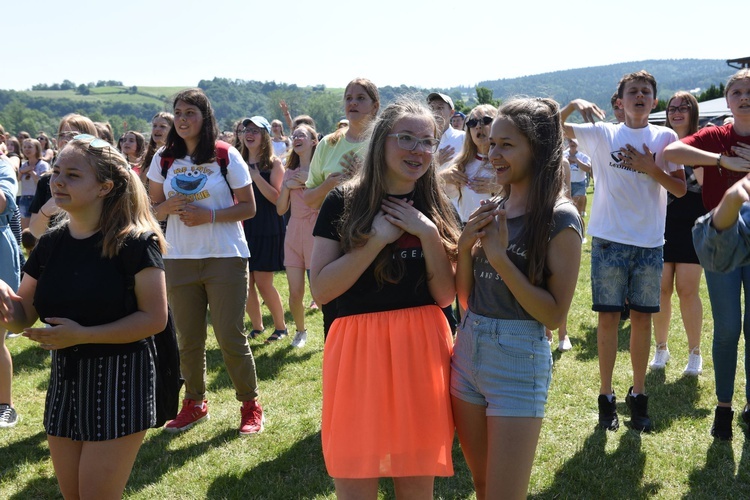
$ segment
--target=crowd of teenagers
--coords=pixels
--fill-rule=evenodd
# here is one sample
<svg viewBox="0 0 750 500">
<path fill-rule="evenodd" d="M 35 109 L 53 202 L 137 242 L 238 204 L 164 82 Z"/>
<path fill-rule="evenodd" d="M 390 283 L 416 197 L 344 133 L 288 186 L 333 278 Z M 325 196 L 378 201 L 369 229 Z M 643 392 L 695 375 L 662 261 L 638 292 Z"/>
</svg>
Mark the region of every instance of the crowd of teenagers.
<svg viewBox="0 0 750 500">
<path fill-rule="evenodd" d="M 629 310 L 632 383 L 625 396 L 632 430 L 652 431 L 645 381 L 647 369 L 664 369 L 670 358 L 667 342 L 673 290 L 677 291 L 689 349 L 685 376 L 702 374 L 700 275 L 705 270 L 714 323 L 713 356 L 717 402 L 711 434 L 722 441 L 733 438 L 733 393 L 742 320 L 741 293 L 745 293 L 746 397 L 750 402 L 750 347 L 747 342 L 750 270 L 750 73 L 741 69 L 724 87 L 734 122 L 698 129 L 698 103 L 689 92 L 677 92 L 668 100 L 666 128 L 648 123 L 657 102 L 657 81 L 646 70 L 624 75 L 612 98 L 614 123 L 599 106 L 579 98 L 563 106 L 548 98 L 511 98 L 500 106 L 478 105 L 466 114 L 456 112 L 450 96 L 402 97 L 382 106 L 377 86 L 365 78 L 352 79 L 344 90 L 345 118 L 334 132 L 322 137 L 308 115 L 292 117 L 286 102 L 279 103 L 285 123 L 256 116 L 239 120 L 231 132 L 220 134 L 210 102 L 201 89 L 187 89 L 174 96 L 172 110 L 154 115 L 150 137 L 131 129 L 115 142 L 111 127 L 72 113 L 61 120 L 55 142 L 44 134 L 8 136 L 0 148 L 0 325 L 51 352 L 51 368 L 43 424 L 63 497 L 121 497 L 147 429 L 157 427 L 176 434 L 210 418 L 206 382 L 206 345 L 209 319 L 240 407 L 239 435 L 262 433 L 265 422 L 250 339 L 280 342 L 288 335 L 282 298 L 273 284 L 274 273 L 285 271 L 289 282 L 288 308 L 295 324 L 291 345 L 303 349 L 308 341 L 305 308 L 322 309 L 325 341 L 322 372 L 322 451 L 339 498 L 377 498 L 379 478 L 390 477 L 399 498 L 433 498 L 434 477 L 453 475 L 452 444 L 456 432 L 479 498 L 526 498 L 552 376 L 551 330 L 558 330 L 558 351 L 572 349 L 566 319 L 576 291 L 587 207 L 586 189 L 592 178 L 596 185 L 586 234 L 590 235 L 592 308 L 598 314 L 597 339 L 600 379 L 598 427 L 611 431 L 619 429 L 614 374 L 620 317 Z M 150 340 L 170 324 L 173 316 L 185 389 L 181 408 L 165 426 L 159 413 L 158 357 Z M 12 362 L 4 330 L 0 336 L 0 427 L 13 427 L 19 420 L 12 398 Z M 274 328 L 266 337 L 261 304 L 270 310 Z M 740 419 L 750 425 L 750 407 L 745 405 Z M 306 280 L 315 301 L 304 304 Z M 650 363 L 652 321 L 656 346 Z M 577 112 L 583 123 L 566 121 Z"/>
</svg>

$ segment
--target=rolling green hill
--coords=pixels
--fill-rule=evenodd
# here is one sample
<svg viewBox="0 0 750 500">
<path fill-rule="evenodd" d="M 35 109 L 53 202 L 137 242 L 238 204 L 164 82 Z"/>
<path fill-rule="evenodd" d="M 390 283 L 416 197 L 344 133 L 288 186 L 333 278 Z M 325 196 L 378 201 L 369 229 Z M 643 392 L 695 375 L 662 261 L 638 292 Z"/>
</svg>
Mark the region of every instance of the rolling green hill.
<svg viewBox="0 0 750 500">
<path fill-rule="evenodd" d="M 109 121 L 118 135 L 125 127 L 145 132 L 149 130 L 149 121 L 156 112 L 171 108 L 171 96 L 186 87 L 95 86 L 79 85 L 67 81 L 66 90 L 0 91 L 0 123 L 14 134 L 21 130 L 54 132 L 60 118 L 67 113 L 76 112 L 89 116 L 96 121 Z M 681 59 L 677 60 L 650 60 L 560 71 L 522 77 L 479 82 L 478 86 L 492 90 L 495 99 L 506 99 L 515 95 L 552 97 L 562 104 L 580 96 L 594 102 L 607 111 L 611 111 L 609 101 L 622 74 L 645 69 L 652 73 L 658 81 L 658 98 L 665 99 L 678 90 L 704 89 L 724 82 L 735 71 L 722 60 Z M 324 86 L 302 87 L 292 84 L 215 78 L 197 82 L 210 98 L 221 130 L 231 130 L 235 121 L 247 116 L 262 115 L 269 119 L 282 118 L 278 102 L 283 99 L 289 104 L 292 114 L 310 114 L 316 121 L 320 132 L 329 133 L 343 114 L 341 103 L 342 89 L 331 89 Z M 435 89 L 446 93 L 470 108 L 477 104 L 475 90 L 471 87 L 425 89 L 403 86 L 380 88 L 382 106 L 403 94 L 420 94 L 424 96 Z"/>
</svg>

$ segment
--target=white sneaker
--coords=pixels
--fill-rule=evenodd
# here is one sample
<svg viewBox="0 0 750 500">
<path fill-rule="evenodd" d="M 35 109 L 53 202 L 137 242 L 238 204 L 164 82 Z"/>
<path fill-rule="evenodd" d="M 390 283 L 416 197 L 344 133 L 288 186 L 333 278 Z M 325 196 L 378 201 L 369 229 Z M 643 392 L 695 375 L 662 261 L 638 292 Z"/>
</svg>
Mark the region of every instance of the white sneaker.
<svg viewBox="0 0 750 500">
<path fill-rule="evenodd" d="M 301 348 L 305 346 L 307 338 L 307 331 L 305 330 L 301 332 L 297 331 L 292 341 L 291 345 L 297 348 Z"/>
<path fill-rule="evenodd" d="M 657 370 L 664 369 L 671 357 L 668 349 L 660 349 L 657 347 L 653 358 L 649 366 L 651 370 Z"/>
<path fill-rule="evenodd" d="M 557 350 L 561 352 L 566 352 L 571 350 L 572 349 L 572 345 L 569 339 L 569 337 L 565 337 L 564 339 L 559 341 L 558 345 Z"/>
<path fill-rule="evenodd" d="M 697 376 L 702 374 L 702 358 L 701 354 L 695 354 L 691 352 L 689 355 L 689 359 L 684 371 L 682 375 L 689 376 Z"/>
</svg>

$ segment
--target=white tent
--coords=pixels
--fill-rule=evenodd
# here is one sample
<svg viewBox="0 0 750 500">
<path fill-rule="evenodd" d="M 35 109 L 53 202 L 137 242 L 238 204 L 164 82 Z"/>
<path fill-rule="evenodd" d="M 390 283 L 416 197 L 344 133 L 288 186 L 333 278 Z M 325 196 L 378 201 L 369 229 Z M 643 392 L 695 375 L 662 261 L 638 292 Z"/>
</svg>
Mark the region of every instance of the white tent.
<svg viewBox="0 0 750 500">
<path fill-rule="evenodd" d="M 731 112 L 726 105 L 726 99 L 723 97 L 699 103 L 699 117 L 701 122 L 708 121 L 713 121 L 727 116 L 731 116 Z M 666 110 L 649 114 L 649 122 L 654 123 L 664 123 L 666 120 Z"/>
</svg>

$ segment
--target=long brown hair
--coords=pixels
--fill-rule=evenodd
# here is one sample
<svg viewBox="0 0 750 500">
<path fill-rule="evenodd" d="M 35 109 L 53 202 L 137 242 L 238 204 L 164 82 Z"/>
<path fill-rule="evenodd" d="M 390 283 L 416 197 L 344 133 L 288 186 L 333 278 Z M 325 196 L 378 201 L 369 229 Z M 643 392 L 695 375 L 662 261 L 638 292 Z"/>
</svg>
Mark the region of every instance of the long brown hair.
<svg viewBox="0 0 750 500">
<path fill-rule="evenodd" d="M 501 106 L 496 117 L 510 119 L 515 126 L 528 140 L 532 154 L 531 180 L 526 209 L 528 216 L 523 232 L 522 238 L 528 250 L 528 280 L 536 286 L 543 284 L 547 276 L 546 257 L 549 244 L 549 235 L 552 228 L 554 208 L 560 199 L 564 198 L 563 133 L 558 103 L 553 100 L 545 98 L 516 98 Z M 511 186 L 505 185 L 504 192 L 510 194 Z"/>
<path fill-rule="evenodd" d="M 264 172 L 272 169 L 275 157 L 273 148 L 272 137 L 266 128 L 252 122 L 260 131 L 259 139 L 260 141 L 260 149 L 259 153 L 258 170 Z M 249 161 L 250 153 L 243 138 L 240 142 L 240 152 L 244 160 L 250 165 Z"/>
<path fill-rule="evenodd" d="M 208 98 L 201 88 L 193 88 L 184 90 L 174 96 L 173 103 L 173 108 L 181 101 L 197 107 L 201 112 L 203 121 L 199 136 L 198 144 L 190 157 L 193 164 L 198 165 L 215 161 L 215 144 L 218 134 L 218 128 L 212 107 Z M 176 133 L 176 128 L 172 126 L 167 136 L 165 148 L 161 155 L 176 158 L 183 158 L 188 155 L 186 142 Z"/>
<path fill-rule="evenodd" d="M 385 145 L 388 135 L 398 121 L 405 117 L 414 116 L 426 118 L 431 122 L 436 134 L 438 129 L 434 116 L 421 102 L 413 99 L 400 98 L 386 108 L 372 126 L 372 135 L 362 167 L 352 179 L 343 185 L 345 196 L 345 206 L 341 219 L 340 233 L 342 249 L 347 252 L 366 243 L 369 238 L 373 220 L 381 208 L 382 201 L 387 195 Z M 423 210 L 425 215 L 436 225 L 444 248 L 451 261 L 456 261 L 459 230 L 452 206 L 439 184 L 437 177 L 434 157 L 429 168 L 416 182 L 413 198 L 416 204 Z M 404 275 L 405 269 L 403 261 L 395 250 L 395 243 L 385 247 L 375 259 L 375 279 L 380 284 L 398 282 Z"/>
<path fill-rule="evenodd" d="M 679 99 L 687 103 L 690 108 L 689 115 L 689 121 L 687 135 L 692 135 L 698 131 L 699 123 L 699 106 L 696 98 L 691 93 L 684 91 L 678 91 L 671 97 L 667 103 L 667 110 L 674 99 Z M 667 111 L 665 125 L 672 130 L 673 127 L 671 123 L 669 114 Z"/>
</svg>

